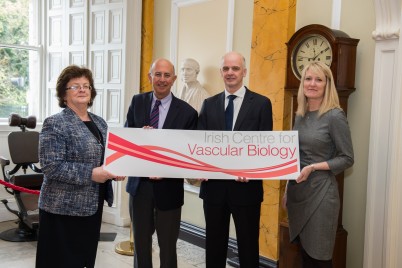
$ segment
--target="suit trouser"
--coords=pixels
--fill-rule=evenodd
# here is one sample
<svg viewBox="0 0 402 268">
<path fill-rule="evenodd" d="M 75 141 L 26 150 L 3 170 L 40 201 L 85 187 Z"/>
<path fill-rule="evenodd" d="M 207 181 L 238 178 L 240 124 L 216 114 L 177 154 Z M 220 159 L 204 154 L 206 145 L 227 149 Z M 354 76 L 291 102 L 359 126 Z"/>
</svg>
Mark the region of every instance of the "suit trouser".
<svg viewBox="0 0 402 268">
<path fill-rule="evenodd" d="M 177 209 L 163 211 L 156 208 L 155 205 L 152 182 L 143 180 L 140 184 L 135 196 L 130 195 L 130 215 L 132 220 L 135 249 L 134 250 L 134 268 L 152 268 L 152 236 L 156 229 L 158 242 L 160 250 L 160 268 L 177 268 L 177 260 L 176 245 L 179 234 L 181 214 L 181 207 Z"/>
<path fill-rule="evenodd" d="M 242 268 L 254 268 L 259 267 L 259 225 L 261 204 L 244 206 L 228 204 L 210 204 L 204 201 L 204 211 L 206 222 L 206 268 L 222 268 L 226 267 L 226 263 L 228 244 L 230 220 L 230 215 L 232 215 L 235 225 L 240 266 Z"/>
</svg>

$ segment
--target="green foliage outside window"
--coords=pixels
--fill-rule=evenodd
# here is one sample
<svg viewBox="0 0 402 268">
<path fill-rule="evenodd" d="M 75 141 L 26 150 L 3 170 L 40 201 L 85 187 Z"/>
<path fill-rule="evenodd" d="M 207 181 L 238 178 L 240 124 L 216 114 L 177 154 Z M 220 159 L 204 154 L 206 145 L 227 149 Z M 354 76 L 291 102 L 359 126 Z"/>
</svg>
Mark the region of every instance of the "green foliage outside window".
<svg viewBox="0 0 402 268">
<path fill-rule="evenodd" d="M 29 52 L 25 49 L 1 46 L 2 45 L 29 45 L 29 0 L 1 0 L 0 3 L 0 118 L 8 117 L 11 112 L 16 112 L 25 115 L 27 105 L 26 94 L 29 87 Z"/>
</svg>

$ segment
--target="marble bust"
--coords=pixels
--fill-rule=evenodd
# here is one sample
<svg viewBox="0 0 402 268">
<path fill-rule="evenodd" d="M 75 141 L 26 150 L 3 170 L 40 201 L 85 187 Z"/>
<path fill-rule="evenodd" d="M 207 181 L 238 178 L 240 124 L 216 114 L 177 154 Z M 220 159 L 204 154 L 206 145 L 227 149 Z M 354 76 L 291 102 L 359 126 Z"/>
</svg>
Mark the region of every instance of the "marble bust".
<svg viewBox="0 0 402 268">
<path fill-rule="evenodd" d="M 195 60 L 191 58 L 186 58 L 181 62 L 180 71 L 181 80 L 182 80 L 184 84 L 182 88 L 177 90 L 176 94 L 178 98 L 182 99 L 188 103 L 199 113 L 201 109 L 203 101 L 211 95 L 203 88 L 203 87 L 197 79 L 200 69 L 199 63 Z M 195 179 L 190 179 L 186 178 L 185 182 L 191 185 L 199 187 L 201 182 Z"/>
<path fill-rule="evenodd" d="M 197 79 L 198 74 L 200 70 L 199 64 L 196 60 L 189 58 L 182 60 L 180 68 L 180 73 L 181 79 L 184 83 L 183 87 L 177 90 L 177 97 L 185 101 L 191 105 L 199 114 L 203 101 L 211 95 L 203 88 L 203 87 Z"/>
</svg>

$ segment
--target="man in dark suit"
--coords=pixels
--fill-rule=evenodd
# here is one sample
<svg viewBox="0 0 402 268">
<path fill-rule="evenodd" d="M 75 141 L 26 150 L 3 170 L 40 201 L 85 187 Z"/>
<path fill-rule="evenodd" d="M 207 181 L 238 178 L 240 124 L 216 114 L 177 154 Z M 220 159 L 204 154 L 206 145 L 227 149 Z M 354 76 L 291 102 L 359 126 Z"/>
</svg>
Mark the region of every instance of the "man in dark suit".
<svg viewBox="0 0 402 268">
<path fill-rule="evenodd" d="M 240 177 L 235 180 L 204 180 L 201 185 L 200 196 L 203 200 L 204 212 L 206 223 L 206 268 L 225 268 L 226 262 L 229 233 L 230 216 L 232 215 L 235 224 L 240 265 L 241 268 L 254 268 L 259 267 L 259 227 L 261 203 L 263 199 L 263 186 L 261 180 L 250 180 L 246 178 Z M 225 91 L 205 100 L 201 109 L 198 121 L 198 129 L 203 130 L 266 131 L 271 131 L 273 126 L 271 101 L 267 98 L 251 91 L 243 85 L 243 79 L 247 72 L 245 60 L 241 54 L 234 52 L 229 52 L 222 57 L 220 72 L 224 82 Z"/>
<path fill-rule="evenodd" d="M 152 235 L 156 229 L 160 251 L 160 259 L 161 267 L 173 268 L 177 267 L 176 243 L 179 235 L 181 208 L 184 202 L 184 196 L 183 179 L 165 179 L 157 177 L 144 178 L 129 177 L 126 189 L 129 194 L 130 215 L 132 220 L 135 246 L 134 267 L 145 268 L 152 268 Z M 197 112 L 190 105 L 174 96 L 171 92 L 171 88 L 176 79 L 173 63 L 165 59 L 157 59 L 152 65 L 148 75 L 153 91 L 133 96 L 128 112 L 125 127 L 142 128 L 185 129 L 195 129 L 197 122 Z"/>
</svg>

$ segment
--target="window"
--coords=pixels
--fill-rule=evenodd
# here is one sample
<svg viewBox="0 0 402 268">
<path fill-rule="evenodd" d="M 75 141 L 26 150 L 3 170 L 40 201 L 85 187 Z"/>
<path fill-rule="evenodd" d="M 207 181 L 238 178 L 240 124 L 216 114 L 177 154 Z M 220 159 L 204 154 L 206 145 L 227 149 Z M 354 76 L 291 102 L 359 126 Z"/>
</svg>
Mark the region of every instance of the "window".
<svg viewBox="0 0 402 268">
<path fill-rule="evenodd" d="M 0 132 L 5 126 L 10 113 L 17 113 L 23 116 L 36 115 L 38 122 L 42 122 L 44 118 L 60 111 L 56 97 L 55 90 L 58 76 L 64 67 L 70 64 L 84 65 L 91 69 L 94 75 L 95 83 L 98 94 L 91 111 L 103 117 L 110 126 L 123 126 L 125 113 L 124 106 L 126 88 L 138 88 L 139 68 L 140 50 L 136 50 L 131 46 L 139 47 L 141 38 L 141 0 L 96 0 L 92 1 L 74 0 L 51 0 L 47 1 L 37 0 L 0 0 Z M 135 52 L 126 57 L 126 50 Z M 126 76 L 127 71 L 135 76 Z M 130 30 L 126 25 L 129 18 Z M 129 90 L 130 94 L 136 90 Z M 133 24 L 135 29 L 133 34 Z"/>
<path fill-rule="evenodd" d="M 6 122 L 10 113 L 17 113 L 22 116 L 33 115 L 40 116 L 40 80 L 42 67 L 41 62 L 42 46 L 40 45 L 39 30 L 39 1 L 35 0 L 2 0 L 0 3 L 0 122 Z"/>
</svg>

